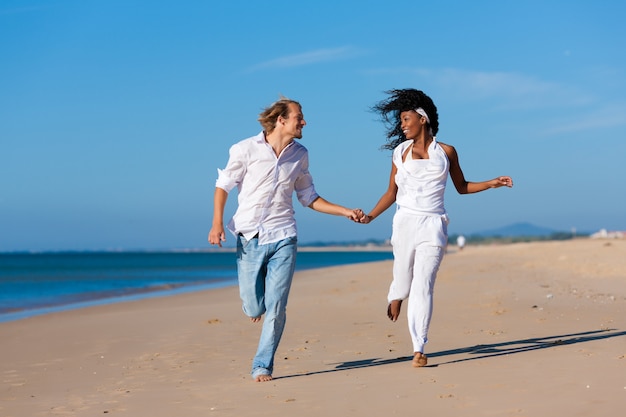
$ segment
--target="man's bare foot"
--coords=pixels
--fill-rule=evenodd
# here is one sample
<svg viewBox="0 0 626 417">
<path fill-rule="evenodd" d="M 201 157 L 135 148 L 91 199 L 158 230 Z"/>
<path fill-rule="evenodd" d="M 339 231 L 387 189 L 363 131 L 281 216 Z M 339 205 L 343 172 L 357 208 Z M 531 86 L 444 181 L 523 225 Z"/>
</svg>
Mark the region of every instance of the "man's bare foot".
<svg viewBox="0 0 626 417">
<path fill-rule="evenodd" d="M 256 323 L 260 321 L 261 320 L 261 316 L 257 316 L 259 317 L 250 317 L 251 322 Z"/>
<path fill-rule="evenodd" d="M 255 379 L 256 382 L 265 382 L 270 381 L 273 379 L 271 375 L 267 374 L 260 374 L 262 375 L 258 375 Z"/>
<path fill-rule="evenodd" d="M 415 367 L 423 367 L 427 365 L 427 356 L 420 352 L 415 352 L 414 357 L 412 361 L 412 366 Z"/>
<path fill-rule="evenodd" d="M 402 300 L 393 300 L 388 306 L 387 315 L 389 319 L 395 322 L 398 318 L 400 314 L 401 308 Z"/>
</svg>

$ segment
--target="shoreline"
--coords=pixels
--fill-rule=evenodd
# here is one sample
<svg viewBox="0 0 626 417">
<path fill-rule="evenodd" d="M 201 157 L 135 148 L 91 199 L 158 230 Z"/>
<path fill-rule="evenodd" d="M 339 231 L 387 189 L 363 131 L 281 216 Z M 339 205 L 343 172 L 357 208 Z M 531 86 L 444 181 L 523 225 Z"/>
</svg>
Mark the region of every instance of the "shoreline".
<svg viewBox="0 0 626 417">
<path fill-rule="evenodd" d="M 394 324 L 384 315 L 392 261 L 337 266 L 296 272 L 289 302 L 287 326 L 276 357 L 274 380 L 266 383 L 254 383 L 248 374 L 260 327 L 243 316 L 236 286 L 50 314 L 0 324 L 0 371 L 4 383 L 0 390 L 0 414 L 7 417 L 56 415 L 183 416 L 329 416 L 427 413 L 443 417 L 474 416 L 532 417 L 540 415 L 621 417 L 626 399 L 626 241 L 583 240 L 472 247 L 450 253 L 444 258 L 435 289 L 435 309 L 426 351 L 430 363 L 424 368 L 411 368 L 410 341 L 404 315 Z"/>
<path fill-rule="evenodd" d="M 35 301 L 0 311 L 0 323 L 68 310 L 74 310 L 94 306 L 121 303 L 155 297 L 167 297 L 182 293 L 207 290 L 237 285 L 236 260 L 233 254 L 232 265 L 232 274 L 210 279 L 164 283 L 162 279 L 155 280 L 153 285 L 133 287 L 131 286 L 115 288 L 99 291 L 91 291 L 83 293 L 60 293 L 55 301 L 46 300 L 38 303 Z M 220 253 L 234 254 L 235 250 L 223 249 L 207 251 L 157 252 L 77 252 L 76 255 L 120 255 L 149 254 L 153 255 L 179 253 L 203 254 Z M 355 250 L 351 247 L 339 247 L 329 246 L 322 248 L 311 248 L 305 247 L 298 251 L 305 253 L 340 253 L 351 252 L 355 253 L 378 252 L 388 252 L 387 250 L 369 249 Z M 327 267 L 327 265 L 315 266 L 305 263 L 301 266 L 298 262 L 297 271 Z M 353 259 L 343 265 L 362 262 Z M 64 252 L 60 256 L 70 256 L 73 254 Z M 54 253 L 48 253 L 44 256 L 54 256 L 59 255 Z"/>
<path fill-rule="evenodd" d="M 118 304 L 137 301 L 146 299 L 168 297 L 191 292 L 200 292 L 238 285 L 236 281 L 224 280 L 215 282 L 202 284 L 187 284 L 163 286 L 160 288 L 150 288 L 138 289 L 123 295 L 104 297 L 97 297 L 71 302 L 52 304 L 30 308 L 17 309 L 10 311 L 0 313 L 0 324 L 2 323 L 26 319 L 32 317 L 67 311 L 78 310 L 91 307 Z M 162 287 L 168 287 L 166 290 Z"/>
</svg>

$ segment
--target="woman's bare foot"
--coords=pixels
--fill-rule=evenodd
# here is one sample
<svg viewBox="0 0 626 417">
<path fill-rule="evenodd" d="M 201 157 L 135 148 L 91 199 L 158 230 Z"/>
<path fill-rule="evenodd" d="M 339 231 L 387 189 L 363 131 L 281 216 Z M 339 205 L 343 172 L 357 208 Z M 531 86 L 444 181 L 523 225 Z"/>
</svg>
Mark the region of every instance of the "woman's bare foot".
<svg viewBox="0 0 626 417">
<path fill-rule="evenodd" d="M 256 323 L 260 321 L 262 316 L 258 316 L 256 317 L 250 317 L 250 321 L 254 323 Z"/>
<path fill-rule="evenodd" d="M 258 375 L 255 379 L 256 382 L 265 382 L 270 381 L 273 379 L 271 375 L 267 374 L 260 374 L 262 375 Z"/>
<path fill-rule="evenodd" d="M 427 356 L 420 352 L 415 352 L 414 357 L 412 361 L 412 366 L 415 367 L 423 367 L 427 365 Z"/>
<path fill-rule="evenodd" d="M 400 314 L 401 308 L 402 300 L 393 300 L 388 306 L 387 313 L 387 317 L 388 315 L 389 319 L 395 322 L 398 318 Z"/>
</svg>

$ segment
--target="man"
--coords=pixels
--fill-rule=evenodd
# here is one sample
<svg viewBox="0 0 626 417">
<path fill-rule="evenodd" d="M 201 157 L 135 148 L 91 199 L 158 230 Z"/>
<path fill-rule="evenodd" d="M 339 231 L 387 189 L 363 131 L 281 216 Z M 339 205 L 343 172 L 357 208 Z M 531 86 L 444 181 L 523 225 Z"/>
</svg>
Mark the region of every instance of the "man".
<svg viewBox="0 0 626 417">
<path fill-rule="evenodd" d="M 457 238 L 457 246 L 459 250 L 463 250 L 464 247 L 466 242 L 466 238 L 462 235 L 459 235 Z"/>
<path fill-rule="evenodd" d="M 252 366 L 252 378 L 258 382 L 271 381 L 275 354 L 285 326 L 287 300 L 294 272 L 297 247 L 297 233 L 292 200 L 294 192 L 302 205 L 327 214 L 341 215 L 358 222 L 364 214 L 360 209 L 350 209 L 328 202 L 317 194 L 308 167 L 308 150 L 293 139 L 302 139 L 302 129 L 306 125 L 300 103 L 286 98 L 282 98 L 261 112 L 258 120 L 264 129 L 260 134 L 237 143 L 231 147 L 229 160 L 224 170 L 219 170 L 215 189 L 213 222 L 208 239 L 211 244 L 220 245 L 225 239 L 223 220 L 225 206 L 229 192 L 237 186 L 238 192 L 238 208 L 227 228 L 237 237 L 237 262 L 239 286 L 244 312 L 254 322 L 258 322 L 265 315 L 258 347 Z"/>
</svg>

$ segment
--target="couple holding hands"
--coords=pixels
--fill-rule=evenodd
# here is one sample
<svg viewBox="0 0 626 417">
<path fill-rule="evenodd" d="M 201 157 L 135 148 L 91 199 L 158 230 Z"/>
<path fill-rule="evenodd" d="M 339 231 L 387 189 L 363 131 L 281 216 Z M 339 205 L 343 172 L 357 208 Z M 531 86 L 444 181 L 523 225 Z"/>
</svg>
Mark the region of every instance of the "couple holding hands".
<svg viewBox="0 0 626 417">
<path fill-rule="evenodd" d="M 308 150 L 294 139 L 302 139 L 302 130 L 306 123 L 301 106 L 297 101 L 282 98 L 265 109 L 258 118 L 263 130 L 257 135 L 234 144 L 230 149 L 228 163 L 223 170 L 218 169 L 214 200 L 213 222 L 208 238 L 210 244 L 220 245 L 225 240 L 224 211 L 229 191 L 238 188 L 238 208 L 226 228 L 237 237 L 237 264 L 239 288 L 244 312 L 255 323 L 265 314 L 257 351 L 253 361 L 251 375 L 258 382 L 271 381 L 275 354 L 285 326 L 287 301 L 294 273 L 297 248 L 297 233 L 292 200 L 294 192 L 302 205 L 323 213 L 344 216 L 358 223 L 369 223 L 395 203 L 396 212 L 393 218 L 391 243 L 393 248 L 393 277 L 387 297 L 388 302 L 387 315 L 394 322 L 400 314 L 402 302 L 407 299 L 407 319 L 413 346 L 413 366 L 420 367 L 427 364 L 424 347 L 432 314 L 434 284 L 447 244 L 447 215 L 444 205 L 444 192 L 449 175 L 458 193 L 467 194 L 504 186 L 513 187 L 512 179 L 505 175 L 483 182 L 470 182 L 465 179 L 455 148 L 436 139 L 439 126 L 437 108 L 430 97 L 417 89 L 396 89 L 387 92 L 388 97 L 373 107 L 387 127 L 387 142 L 383 147 L 393 152 L 389 186 L 372 210 L 366 214 L 360 209 L 351 209 L 329 202 L 317 194 L 309 169 Z"/>
</svg>

